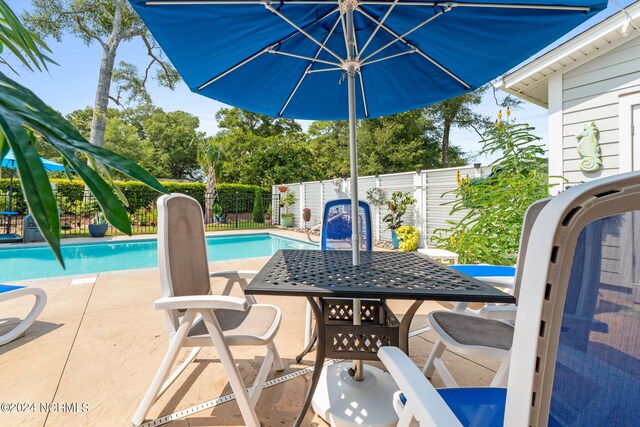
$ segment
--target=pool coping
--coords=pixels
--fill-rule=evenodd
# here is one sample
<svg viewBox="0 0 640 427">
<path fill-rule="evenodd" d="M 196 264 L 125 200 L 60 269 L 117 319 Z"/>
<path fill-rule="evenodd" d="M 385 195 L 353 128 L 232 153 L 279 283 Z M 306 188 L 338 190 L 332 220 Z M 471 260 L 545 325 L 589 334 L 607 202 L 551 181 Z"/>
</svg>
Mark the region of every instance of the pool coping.
<svg viewBox="0 0 640 427">
<path fill-rule="evenodd" d="M 65 275 L 37 278 L 17 280 L 3 281 L 3 284 L 36 285 L 69 280 L 69 284 L 73 285 L 73 281 L 84 279 L 96 278 L 100 275 L 105 275 L 136 272 L 141 272 L 157 270 L 157 267 L 147 267 L 99 272 Z M 317 244 L 308 240 L 302 240 L 301 233 L 288 230 L 275 229 L 271 230 L 244 230 L 222 231 L 211 231 L 205 233 L 207 237 L 228 236 L 235 235 L 239 236 L 248 235 L 271 235 L 288 239 L 307 244 Z M 134 241 L 142 241 L 157 240 L 157 234 L 142 234 L 144 235 L 126 236 L 110 236 L 99 238 L 84 237 L 64 239 L 63 246 L 104 243 Z M 35 247 L 46 247 L 46 243 L 40 242 L 30 242 L 26 243 L 8 244 L 6 248 L 0 247 L 0 251 L 7 249 L 15 249 Z M 210 261 L 209 264 L 222 263 L 237 260 L 248 260 L 264 258 L 270 258 L 270 256 L 265 257 L 237 258 L 231 260 Z"/>
</svg>

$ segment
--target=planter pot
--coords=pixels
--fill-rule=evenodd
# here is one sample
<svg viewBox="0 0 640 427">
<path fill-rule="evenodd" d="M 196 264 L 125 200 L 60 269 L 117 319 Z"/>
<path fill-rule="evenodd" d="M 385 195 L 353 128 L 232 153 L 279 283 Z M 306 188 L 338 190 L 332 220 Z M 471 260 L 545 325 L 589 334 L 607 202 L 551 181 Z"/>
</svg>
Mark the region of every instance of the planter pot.
<svg viewBox="0 0 640 427">
<path fill-rule="evenodd" d="M 303 219 L 305 222 L 309 222 L 311 219 L 311 213 L 309 212 L 308 214 L 306 213 L 303 214 Z"/>
<path fill-rule="evenodd" d="M 108 229 L 108 224 L 89 224 L 89 230 L 91 237 L 104 237 Z"/>
<path fill-rule="evenodd" d="M 293 225 L 293 216 L 282 216 L 281 219 L 281 225 L 285 227 L 292 227 Z"/>
<path fill-rule="evenodd" d="M 394 249 L 398 249 L 399 245 L 399 242 L 396 231 L 397 230 L 393 229 L 391 230 L 392 244 L 392 245 Z"/>
</svg>

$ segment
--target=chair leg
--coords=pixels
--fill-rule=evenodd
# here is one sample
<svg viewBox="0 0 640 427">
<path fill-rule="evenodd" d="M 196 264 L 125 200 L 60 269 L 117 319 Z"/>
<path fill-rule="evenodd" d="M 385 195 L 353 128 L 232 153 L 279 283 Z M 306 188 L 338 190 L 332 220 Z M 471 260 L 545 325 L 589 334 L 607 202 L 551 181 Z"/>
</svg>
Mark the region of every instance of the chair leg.
<svg viewBox="0 0 640 427">
<path fill-rule="evenodd" d="M 279 372 L 284 370 L 284 365 L 282 360 L 277 349 L 276 345 L 272 341 L 267 344 L 267 349 L 272 352 L 274 356 L 273 365 L 274 369 Z"/>
<path fill-rule="evenodd" d="M 156 401 L 173 365 L 188 333 L 191 328 L 195 313 L 187 311 L 180 326 L 171 342 L 159 369 L 156 374 L 140 405 L 132 419 L 132 424 L 136 426 L 140 425 L 144 420 L 150 408 Z"/>
<path fill-rule="evenodd" d="M 312 315 L 311 308 L 308 302 L 307 301 L 306 307 L 305 322 L 304 339 L 304 343 L 305 349 L 309 344 L 313 332 L 312 321 Z"/>
<path fill-rule="evenodd" d="M 229 348 L 225 343 L 221 328 L 212 311 L 202 311 L 201 315 L 218 354 L 224 370 L 227 375 L 229 383 L 237 401 L 243 419 L 247 427 L 259 427 L 260 423 L 253 407 L 252 403 L 232 354 Z"/>
<path fill-rule="evenodd" d="M 500 367 L 496 373 L 489 387 L 506 387 L 507 385 L 509 373 L 511 356 L 511 350 L 504 355 Z"/>
<path fill-rule="evenodd" d="M 442 356 L 446 347 L 444 343 L 439 339 L 437 339 L 435 344 L 428 358 L 422 371 L 425 376 L 430 379 L 434 373 L 435 369 L 434 361 Z"/>
</svg>

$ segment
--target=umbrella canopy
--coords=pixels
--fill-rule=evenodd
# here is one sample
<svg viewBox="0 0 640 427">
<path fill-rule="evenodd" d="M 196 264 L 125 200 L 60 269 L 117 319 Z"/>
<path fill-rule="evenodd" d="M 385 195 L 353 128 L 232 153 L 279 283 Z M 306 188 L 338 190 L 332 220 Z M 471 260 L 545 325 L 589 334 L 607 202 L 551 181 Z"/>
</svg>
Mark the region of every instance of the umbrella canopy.
<svg viewBox="0 0 640 427">
<path fill-rule="evenodd" d="M 13 150 L 9 150 L 4 158 L 1 163 L 0 166 L 12 169 L 17 169 L 17 163 L 14 155 Z M 47 172 L 62 171 L 65 169 L 63 165 L 59 164 L 43 158 L 40 159 L 44 167 Z"/>
<path fill-rule="evenodd" d="M 358 206 L 357 171 L 356 119 L 383 116 L 421 107 L 471 91 L 505 72 L 606 7 L 606 0 L 544 0 L 530 1 L 496 0 L 490 3 L 474 0 L 459 2 L 437 2 L 417 0 L 244 0 L 129 0 L 192 91 L 234 106 L 271 116 L 320 120 L 350 119 L 351 182 L 352 206 Z M 353 241 L 358 243 L 358 217 L 353 215 Z M 359 245 L 353 244 L 354 265 L 359 265 Z"/>
<path fill-rule="evenodd" d="M 256 1 L 252 0 L 131 0 L 132 4 L 192 91 L 234 106 L 271 116 L 316 120 L 348 119 L 347 83 L 344 75 L 349 56 L 345 42 L 346 26 L 346 6 L 352 5 L 355 40 L 356 86 L 356 114 L 358 118 L 372 118 L 410 110 L 444 100 L 479 87 L 523 61 L 605 7 L 606 0 L 555 0 L 521 1 L 499 0 L 486 3 L 475 0 L 462 2 L 435 2 L 394 0 L 325 0 Z"/>
</svg>

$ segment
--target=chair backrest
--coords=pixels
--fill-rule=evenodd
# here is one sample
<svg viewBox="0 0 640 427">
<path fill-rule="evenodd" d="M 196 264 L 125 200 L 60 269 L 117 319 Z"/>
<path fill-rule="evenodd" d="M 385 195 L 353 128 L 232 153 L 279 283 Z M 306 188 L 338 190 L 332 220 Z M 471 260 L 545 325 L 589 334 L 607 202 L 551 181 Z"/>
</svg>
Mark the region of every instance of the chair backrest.
<svg viewBox="0 0 640 427">
<path fill-rule="evenodd" d="M 321 244 L 321 250 L 350 250 L 352 246 L 352 223 L 351 216 L 352 212 L 350 199 L 337 199 L 325 203 L 322 221 Z M 360 248 L 364 251 L 372 251 L 372 233 L 370 208 L 367 202 L 362 201 L 358 201 L 358 211 L 360 227 Z"/>
<path fill-rule="evenodd" d="M 520 287 L 522 280 L 523 269 L 527 251 L 527 247 L 531 234 L 532 229 L 535 222 L 543 208 L 547 205 L 551 198 L 544 198 L 533 203 L 528 207 L 524 217 L 521 232 L 518 255 L 516 266 L 516 273 L 514 281 L 514 295 L 516 299 L 519 297 Z"/>
<path fill-rule="evenodd" d="M 158 256 L 161 286 L 161 293 L 162 297 L 207 295 L 211 293 L 202 208 L 198 202 L 191 197 L 181 194 L 162 195 L 157 201 L 158 211 Z M 177 321 L 179 313 L 172 313 L 170 329 L 178 325 Z"/>
<path fill-rule="evenodd" d="M 637 425 L 640 417 L 640 319 L 638 284 L 640 280 L 640 215 L 640 173 L 635 172 L 602 179 L 571 188 L 549 202 L 540 214 L 532 229 L 522 280 L 526 285 L 522 287 L 516 321 L 505 416 L 505 426 L 598 426 Z"/>
</svg>

